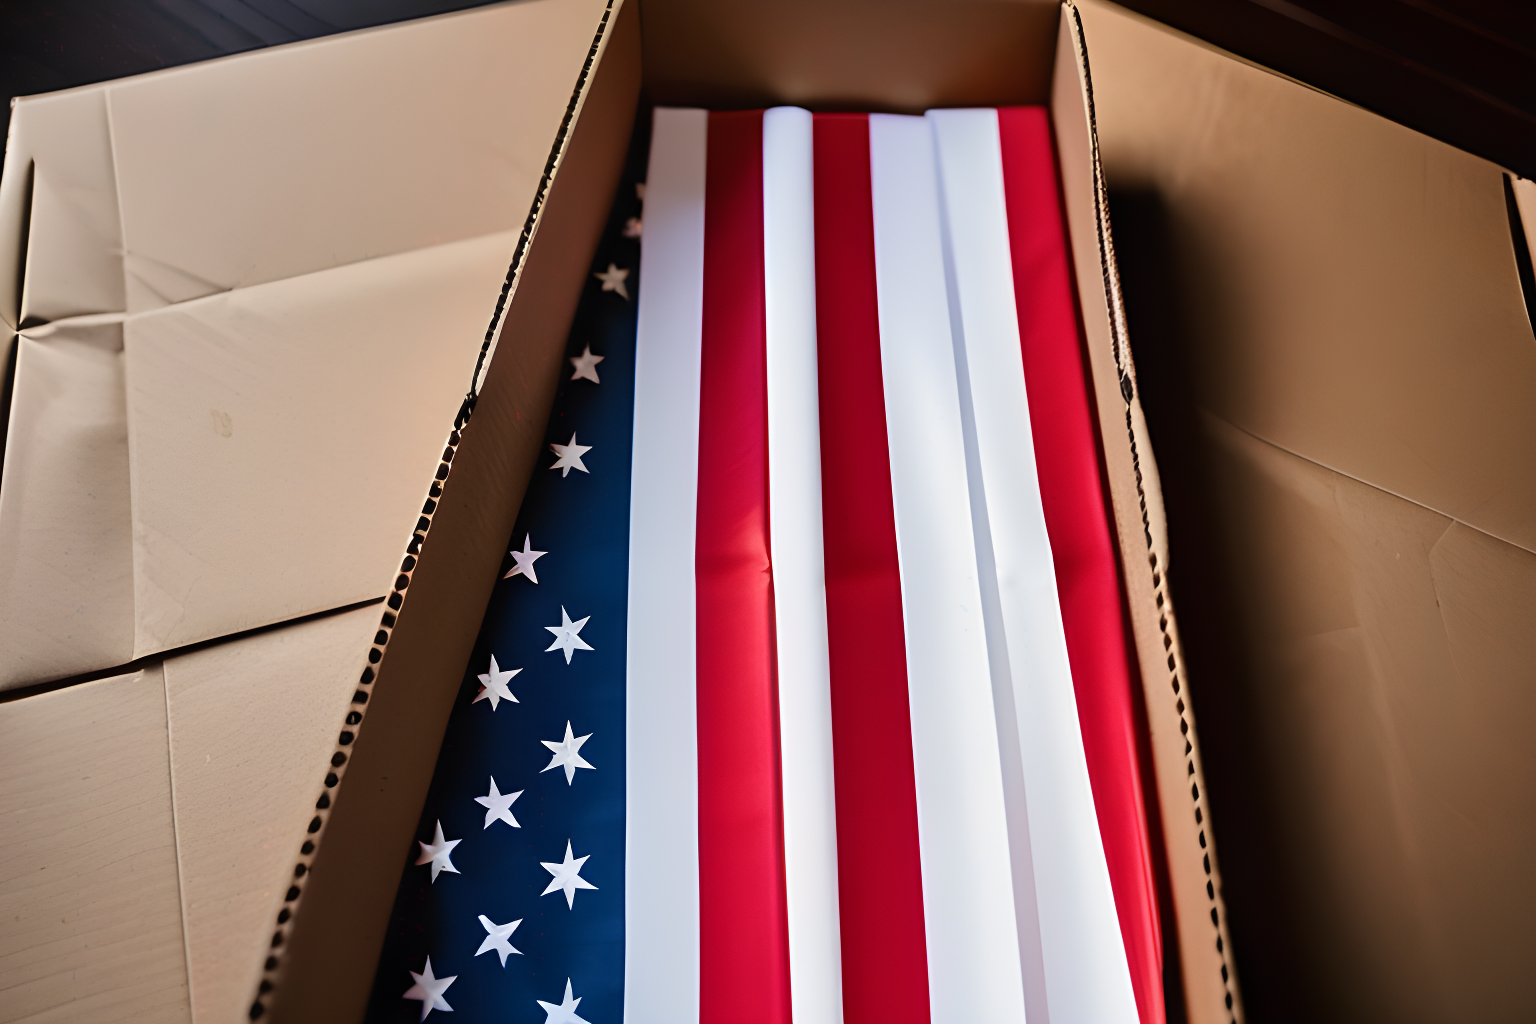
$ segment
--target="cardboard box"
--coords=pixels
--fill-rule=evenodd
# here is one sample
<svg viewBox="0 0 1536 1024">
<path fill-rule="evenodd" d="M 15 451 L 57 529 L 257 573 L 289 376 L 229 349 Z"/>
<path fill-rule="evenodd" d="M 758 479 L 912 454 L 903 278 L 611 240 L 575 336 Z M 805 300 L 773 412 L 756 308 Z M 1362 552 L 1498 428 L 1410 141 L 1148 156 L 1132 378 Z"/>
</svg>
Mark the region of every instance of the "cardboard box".
<svg viewBox="0 0 1536 1024">
<path fill-rule="evenodd" d="M 1167 660 L 1180 652 L 1158 566 L 1167 560 L 1163 531 L 1142 529 L 1142 508 L 1157 525 L 1162 519 L 1156 476 L 1134 388 L 1092 129 L 1090 82 L 1077 10 L 1037 4 L 786 4 L 747 8 L 649 0 L 641 9 L 617 4 L 597 34 L 593 75 L 573 104 L 579 116 L 556 173 L 501 327 L 501 344 L 468 425 L 453 435 L 434 489 L 418 562 L 414 541 L 389 603 L 400 613 L 371 656 L 380 663 L 360 678 L 367 711 L 337 749 L 335 805 L 315 819 L 319 849 L 299 862 L 293 918 L 273 932 L 272 997 L 257 1000 L 276 1019 L 356 1019 L 365 1003 L 399 870 L 399 851 L 410 844 L 445 724 L 536 453 L 576 292 L 618 171 L 637 94 L 662 103 L 722 107 L 783 103 L 908 111 L 937 106 L 1047 104 L 1053 111 L 1087 339 L 1106 425 L 1104 431 L 1143 676 L 1157 681 L 1148 705 L 1159 768 L 1172 897 L 1179 925 L 1183 987 L 1195 1021 L 1241 1018 L 1211 839 L 1195 813 L 1203 780 L 1186 695 L 1164 692 Z"/>
<path fill-rule="evenodd" d="M 288 629 L 166 660 L 161 666 L 0 706 L 0 730 L 49 742 L 0 744 L 5 809 L 28 808 L 0 896 L 34 921 L 0 957 L 0 974 L 40 986 L 35 1010 L 80 1020 L 118 1005 L 149 1019 L 227 1020 L 249 1008 L 283 1021 L 360 1019 L 396 886 L 469 651 L 542 436 L 571 313 L 616 179 L 639 92 L 657 103 L 919 111 L 930 106 L 1048 103 L 1053 112 L 1079 291 L 1156 770 L 1180 984 L 1189 1021 L 1243 1019 L 1212 826 L 1238 837 L 1244 908 L 1288 902 L 1283 918 L 1239 920 L 1254 938 L 1255 1014 L 1517 1020 L 1536 1003 L 1519 967 L 1532 954 L 1530 681 L 1536 503 L 1531 474 L 1536 358 L 1516 271 L 1499 169 L 1107 5 L 849 0 L 719 6 L 687 0 L 547 0 L 458 17 L 530 18 L 527 32 L 484 44 L 514 49 L 530 83 L 514 104 L 462 79 L 439 104 L 486 100 L 487 146 L 510 146 L 520 199 L 501 199 L 514 277 L 504 305 L 483 286 L 494 333 L 443 354 L 444 379 L 476 381 L 469 422 L 446 386 L 399 438 L 335 428 L 286 435 L 244 470 L 253 482 L 283 479 L 284 460 L 312 436 L 356 458 L 410 448 L 383 504 L 323 490 L 321 503 L 279 504 L 210 469 L 208 494 L 240 493 L 260 506 L 226 524 L 184 491 L 162 506 L 139 493 L 178 485 L 177 474 L 138 477 L 111 405 L 117 324 L 171 316 L 111 292 L 108 271 L 23 295 L 6 309 L 32 311 L 73 318 L 80 340 L 51 348 L 53 376 L 103 413 L 76 445 L 109 509 L 78 569 L 56 570 L 94 619 L 37 643 L 51 667 L 16 678 L 78 673 L 79 635 L 107 637 L 83 659 L 96 667 L 390 591 L 388 603 Z M 271 639 L 302 630 L 334 656 L 297 659 L 316 682 L 303 736 L 242 771 L 238 752 L 293 702 L 230 708 L 235 666 L 279 669 Z M 1127 325 L 1108 220 L 1149 194 L 1170 214 L 1174 255 L 1152 250 L 1187 318 L 1167 331 L 1143 302 Z M 86 823 L 99 796 L 87 779 L 40 799 L 75 759 L 99 772 L 132 763 L 136 878 L 102 872 L 113 858 Z M 251 412 L 260 423 L 325 407 L 335 388 L 268 375 Z M 235 557 L 210 573 L 152 544 L 218 522 Z M 78 871 L 101 897 L 23 885 L 25 864 L 52 872 L 75 827 Z M 36 491 L 57 488 L 49 522 L 82 505 L 54 450 L 39 449 Z M 185 466 L 213 465 L 223 420 L 189 405 L 161 436 L 207 416 Z M 317 532 L 273 575 L 262 560 L 319 514 L 360 531 Z M 1207 791 L 1190 694 L 1214 715 L 1218 773 Z M 102 899 L 99 920 L 44 935 L 57 907 Z M 1188 677 L 1172 598 L 1202 611 Z M 1224 592 L 1197 571 L 1209 547 L 1240 574 Z M 179 620 L 160 579 L 209 587 Z M 1165 517 L 1153 441 L 1169 465 L 1175 516 Z M 12 467 L 8 444 L 0 561 L 18 565 L 5 525 Z M 1233 609 L 1235 642 L 1210 627 L 1212 601 Z M 242 787 L 271 799 L 265 808 L 220 802 Z M 0 219 L 15 206 L 16 172 L 0 183 Z M 216 63 L 213 68 L 342 42 L 336 39 Z M 56 980 L 96 970 L 98 996 Z M 34 262 L 84 275 L 95 262 L 45 258 Z M 185 280 L 138 276 L 169 300 Z M 316 581 L 307 570 L 346 563 L 356 572 Z M 314 481 L 339 463 L 323 456 L 306 464 Z M 58 961 L 31 958 L 44 941 L 60 943 Z M 346 38 L 416 32 L 448 18 Z M 10 599 L 24 623 L 33 583 Z M 45 233 L 70 238 L 79 210 Z M 171 374 L 159 401 L 185 396 Z M 405 386 L 380 377 L 376 395 Z"/>
</svg>

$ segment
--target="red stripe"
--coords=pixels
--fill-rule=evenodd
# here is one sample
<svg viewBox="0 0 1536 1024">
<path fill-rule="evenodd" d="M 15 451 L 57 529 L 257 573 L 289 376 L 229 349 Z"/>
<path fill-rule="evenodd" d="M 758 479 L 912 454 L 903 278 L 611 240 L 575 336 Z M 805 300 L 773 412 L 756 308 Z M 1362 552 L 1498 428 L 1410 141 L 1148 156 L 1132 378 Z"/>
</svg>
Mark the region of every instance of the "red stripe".
<svg viewBox="0 0 1536 1024">
<path fill-rule="evenodd" d="M 1042 107 L 999 110 L 1006 202 L 1023 358 L 1042 499 L 1051 544 L 1089 774 L 1133 986 L 1142 1024 L 1164 1021 L 1159 922 L 1151 858 L 1119 577 L 1061 212 L 1054 153 L 1047 114 Z"/>
<path fill-rule="evenodd" d="M 700 1021 L 707 1024 L 744 1021 L 789 1024 L 790 998 L 770 564 L 762 198 L 762 113 L 711 113 L 708 126 L 696 559 L 697 611 L 697 707 L 700 899 Z"/>
<path fill-rule="evenodd" d="M 830 657 L 845 1024 L 927 1024 L 929 1012 L 922 888 L 900 587 L 880 357 L 867 116 L 816 114 L 814 121 L 815 246 L 826 591 Z"/>
</svg>

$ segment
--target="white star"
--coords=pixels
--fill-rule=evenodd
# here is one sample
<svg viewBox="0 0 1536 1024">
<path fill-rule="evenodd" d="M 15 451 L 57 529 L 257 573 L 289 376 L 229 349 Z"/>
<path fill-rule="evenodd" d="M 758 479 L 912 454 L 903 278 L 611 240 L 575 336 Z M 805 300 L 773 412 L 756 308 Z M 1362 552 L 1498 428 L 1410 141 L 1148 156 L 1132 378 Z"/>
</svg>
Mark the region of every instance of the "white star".
<svg viewBox="0 0 1536 1024">
<path fill-rule="evenodd" d="M 511 935 L 521 923 L 521 918 L 504 925 L 497 925 L 485 916 L 480 914 L 479 921 L 488 933 L 475 955 L 478 956 L 488 951 L 497 951 L 504 969 L 508 954 L 517 954 L 521 955 L 521 951 L 512 946 L 509 940 Z"/>
<path fill-rule="evenodd" d="M 502 578 L 507 579 L 520 574 L 524 575 L 534 584 L 538 583 L 533 563 L 548 552 L 544 551 L 535 551 L 531 549 L 531 533 L 525 536 L 525 544 L 522 552 L 514 549 L 509 552 L 514 561 L 514 566 Z"/>
<path fill-rule="evenodd" d="M 556 462 L 549 469 L 561 469 L 563 478 L 568 476 L 569 471 L 573 468 L 585 473 L 589 472 L 582 461 L 581 456 L 591 450 L 593 446 L 581 446 L 576 441 L 576 433 L 573 432 L 570 442 L 565 445 L 551 443 L 550 447 L 558 457 Z"/>
<path fill-rule="evenodd" d="M 568 978 L 562 1003 L 557 1005 L 540 1000 L 536 1000 L 540 1006 L 547 1014 L 545 1024 L 590 1024 L 578 1016 L 575 1011 L 581 999 L 577 998 L 573 999 L 571 982 Z"/>
<path fill-rule="evenodd" d="M 566 663 L 570 664 L 575 649 L 590 651 L 594 649 L 577 635 L 592 616 L 585 617 L 573 623 L 562 604 L 561 608 L 562 622 L 560 626 L 543 627 L 557 638 L 545 652 L 560 650 L 564 652 Z"/>
<path fill-rule="evenodd" d="M 439 820 L 436 824 L 434 838 L 431 843 L 418 841 L 422 850 L 416 862 L 417 867 L 430 862 L 431 880 L 434 884 L 440 872 L 460 873 L 451 861 L 451 852 L 462 840 L 446 840 Z"/>
<path fill-rule="evenodd" d="M 500 794 L 493 776 L 490 776 L 490 790 L 487 796 L 475 798 L 475 802 L 487 808 L 483 828 L 488 829 L 493 822 L 500 820 L 515 828 L 521 826 L 515 819 L 510 810 L 511 805 L 521 796 L 523 791 L 506 794 Z"/>
<path fill-rule="evenodd" d="M 590 345 L 586 345 L 582 355 L 577 357 L 570 357 L 569 360 L 575 368 L 570 380 L 587 379 L 594 383 L 600 383 L 596 368 L 597 364 L 605 360 L 604 356 L 595 355 L 591 352 Z"/>
<path fill-rule="evenodd" d="M 434 977 L 429 955 L 423 973 L 409 972 L 416 983 L 405 992 L 402 998 L 407 999 L 418 1000 L 422 1003 L 420 1020 L 424 1021 L 433 1009 L 452 1012 L 452 1008 L 443 997 L 444 992 L 456 979 L 457 975 L 439 979 Z"/>
<path fill-rule="evenodd" d="M 490 659 L 489 672 L 477 675 L 483 687 L 471 703 L 489 699 L 493 712 L 498 708 L 501 699 L 516 703 L 520 701 L 507 688 L 507 683 L 523 670 L 522 669 L 500 670 L 494 655 Z"/>
<path fill-rule="evenodd" d="M 622 237 L 633 239 L 639 239 L 642 235 L 642 220 L 638 217 L 631 217 L 627 219 L 622 232 Z"/>
<path fill-rule="evenodd" d="M 573 909 L 575 890 L 580 889 L 597 890 L 596 886 L 581 878 L 579 874 L 590 855 L 573 859 L 571 843 L 569 839 L 563 863 L 541 862 L 541 866 L 555 876 L 540 896 L 559 891 L 565 892 L 569 909 Z"/>
<path fill-rule="evenodd" d="M 554 753 L 551 761 L 541 773 L 560 766 L 564 767 L 568 785 L 572 783 L 576 768 L 596 769 L 579 754 L 580 748 L 592 734 L 588 734 L 578 738 L 573 736 L 571 724 L 568 720 L 563 741 L 540 741 Z"/>
<path fill-rule="evenodd" d="M 595 272 L 593 276 L 602 282 L 602 291 L 606 292 L 611 291 L 616 292 L 628 301 L 629 296 L 625 282 L 630 273 L 628 269 L 618 268 L 615 264 L 610 263 L 607 272 Z"/>
</svg>

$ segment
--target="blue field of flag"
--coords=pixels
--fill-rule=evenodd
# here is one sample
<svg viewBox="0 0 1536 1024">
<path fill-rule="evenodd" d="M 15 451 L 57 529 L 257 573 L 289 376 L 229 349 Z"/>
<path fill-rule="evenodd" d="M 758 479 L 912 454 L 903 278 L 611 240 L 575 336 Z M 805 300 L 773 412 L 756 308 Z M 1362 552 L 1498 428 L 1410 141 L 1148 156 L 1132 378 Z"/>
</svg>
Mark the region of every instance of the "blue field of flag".
<svg viewBox="0 0 1536 1024">
<path fill-rule="evenodd" d="M 624 938 L 626 608 L 640 204 L 636 183 L 644 168 L 644 147 L 629 161 L 575 319 L 546 438 L 501 571 L 454 710 L 395 905 L 369 1011 L 370 1022 L 419 1021 L 430 1011 L 452 1009 L 455 1021 L 619 1021 L 623 1012 Z"/>
</svg>

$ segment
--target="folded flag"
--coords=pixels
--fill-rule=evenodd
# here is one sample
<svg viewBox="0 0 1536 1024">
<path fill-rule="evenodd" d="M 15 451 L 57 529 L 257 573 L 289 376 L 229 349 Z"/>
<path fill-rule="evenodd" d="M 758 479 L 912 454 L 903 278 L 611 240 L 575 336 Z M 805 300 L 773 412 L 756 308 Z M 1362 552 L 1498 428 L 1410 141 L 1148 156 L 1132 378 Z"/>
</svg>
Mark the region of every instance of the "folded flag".
<svg viewBox="0 0 1536 1024">
<path fill-rule="evenodd" d="M 622 189 L 571 339 L 570 367 L 549 426 L 549 455 L 530 488 L 439 763 L 378 976 L 371 1018 L 423 1020 L 435 1010 L 548 1022 L 704 1022 L 1151 1021 L 1163 1019 L 1158 919 L 1116 563 L 1085 379 L 1048 119 L 1041 109 L 933 111 L 925 117 L 810 113 L 782 107 L 764 112 L 655 111 L 644 189 Z"/>
</svg>

